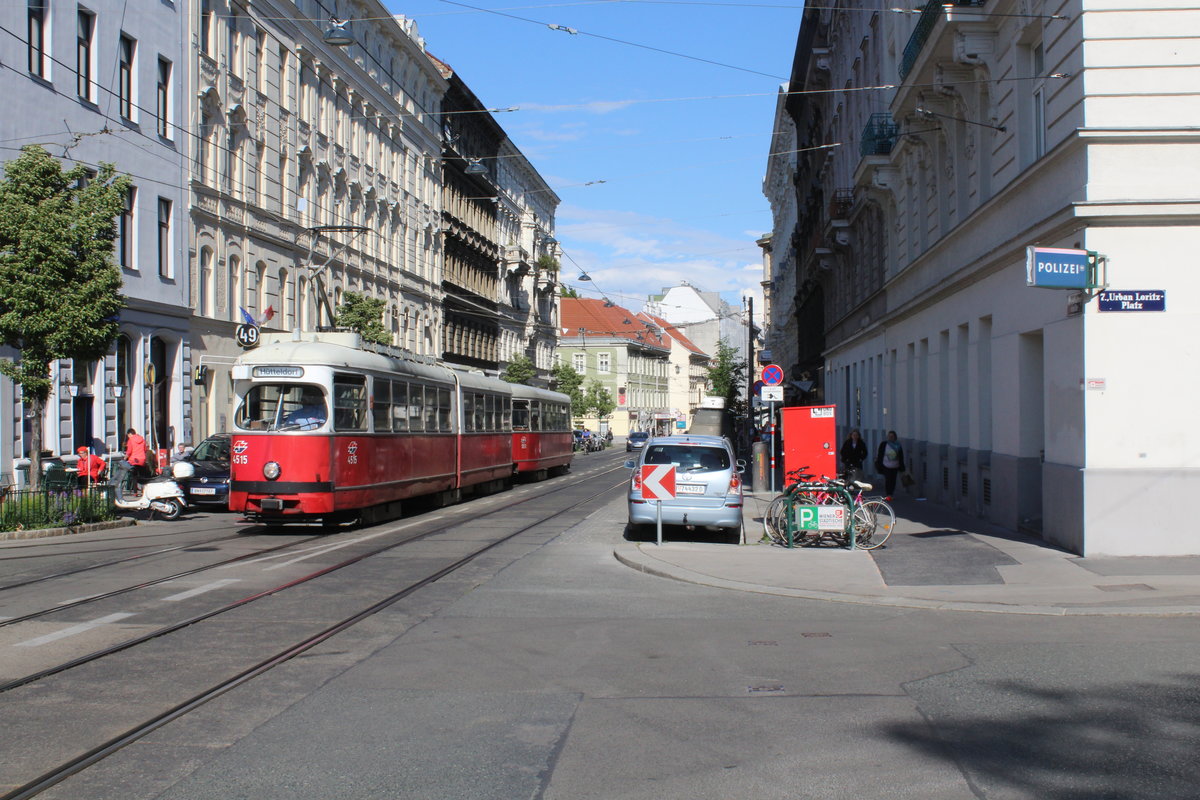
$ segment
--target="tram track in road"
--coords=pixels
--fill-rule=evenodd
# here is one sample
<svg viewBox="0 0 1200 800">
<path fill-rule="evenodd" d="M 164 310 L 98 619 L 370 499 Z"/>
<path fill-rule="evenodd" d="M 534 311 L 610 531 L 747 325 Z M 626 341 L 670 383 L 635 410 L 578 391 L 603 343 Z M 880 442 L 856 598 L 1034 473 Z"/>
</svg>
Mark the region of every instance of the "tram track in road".
<svg viewBox="0 0 1200 800">
<path fill-rule="evenodd" d="M 326 533 L 311 536 L 236 556 L 209 564 L 142 581 L 126 586 L 98 593 L 31 612 L 7 618 L 0 618 L 0 628 L 8 627 L 166 583 L 257 558 L 299 547 L 317 540 L 331 538 L 342 531 L 332 530 Z M 150 552 L 80 567 L 5 585 L 0 585 L 0 592 L 25 587 L 58 578 L 68 577 L 107 567 L 126 565 L 159 555 L 186 551 L 195 548 L 232 540 L 245 540 L 247 535 L 244 531 L 233 535 L 183 544 Z M 327 550 L 337 549 L 355 540 L 351 539 L 327 545 Z M 0 684 L 0 692 L 4 691 L 4 684 Z"/>
<path fill-rule="evenodd" d="M 58 578 L 68 577 L 107 567 L 131 563 L 160 555 L 187 550 L 191 548 L 202 547 L 225 541 L 241 539 L 245 537 L 245 533 L 239 532 L 234 534 L 211 539 L 185 543 L 133 555 L 92 564 L 7 584 L 0 585 L 0 592 L 24 587 Z M 17 556 L 13 558 L 0 557 L 0 564 L 19 559 L 48 558 L 64 558 L 89 554 L 95 552 L 111 552 L 107 550 L 65 552 L 51 552 L 42 554 Z"/>
<path fill-rule="evenodd" d="M 528 532 L 613 492 L 626 482 L 623 474 L 619 482 L 604 481 L 600 487 L 551 510 L 532 512 L 518 523 L 516 528 L 479 544 L 463 555 L 454 554 L 448 563 L 407 581 L 402 587 L 371 602 L 331 623 L 323 622 L 324 627 L 284 646 L 274 645 L 274 652 L 225 678 L 193 691 L 186 699 L 171 704 L 152 716 L 122 730 L 83 752 L 60 763 L 2 796 L 0 800 L 21 800 L 34 797 L 170 723 L 195 711 L 211 701 L 297 657 L 424 588 L 473 563 L 482 556 Z M 454 520 L 406 538 L 360 554 L 239 602 L 236 607 L 332 573 L 380 554 L 461 526 L 463 521 L 457 514 Z M 470 518 L 476 520 L 503 513 L 548 496 L 550 492 L 539 492 Z M 579 487 L 624 469 L 618 464 L 610 468 L 602 468 L 566 485 L 556 485 L 553 491 Z M 90 655 L 87 660 L 94 660 L 133 646 L 133 641 Z M 0 687 L 5 692 L 40 678 L 33 677 Z M 142 642 L 165 635 L 165 629 L 139 638 Z M 201 620 L 194 619 L 171 627 L 175 631 Z M 229 609 L 208 612 L 203 618 L 211 618 Z M 79 658 L 75 666 L 86 662 Z"/>
<path fill-rule="evenodd" d="M 400 547 L 456 528 L 461 522 L 460 516 L 470 516 L 467 510 L 446 523 L 356 555 L 326 567 L 268 588 L 210 610 L 156 629 L 131 639 L 109 646 L 0 684 L 0 695 L 160 638 L 303 584 Z M 75 607 L 162 583 L 180 577 L 235 563 L 259 558 L 266 554 L 296 546 L 306 542 L 294 542 L 241 556 L 219 563 L 87 598 L 0 622 L 0 628 L 37 618 L 59 610 Z M 512 508 L 540 499 L 546 493 L 535 493 L 528 497 L 520 498 L 480 515 L 473 515 L 473 519 L 504 513 Z M 573 487 L 595 478 L 597 474 L 590 474 L 566 485 Z M 624 469 L 618 465 L 602 471 L 599 475 Z M 418 524 L 422 518 L 404 521 L 403 525 Z M 384 535 L 398 531 L 384 529 L 375 535 Z M 348 540 L 341 545 L 350 546 L 362 540 Z M 556 484 L 555 490 L 566 488 Z"/>
</svg>

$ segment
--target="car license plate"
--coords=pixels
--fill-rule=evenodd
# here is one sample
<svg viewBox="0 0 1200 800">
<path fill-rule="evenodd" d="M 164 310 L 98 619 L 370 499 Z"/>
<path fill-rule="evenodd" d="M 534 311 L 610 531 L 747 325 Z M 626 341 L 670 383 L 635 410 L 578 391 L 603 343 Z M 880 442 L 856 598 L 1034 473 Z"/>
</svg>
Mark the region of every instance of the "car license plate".
<svg viewBox="0 0 1200 800">
<path fill-rule="evenodd" d="M 216 489 L 212 487 L 196 487 L 191 489 L 191 493 L 197 495 L 216 495 Z"/>
<path fill-rule="evenodd" d="M 704 494 L 706 490 L 706 484 L 686 484 L 680 483 L 676 485 L 676 494 Z"/>
</svg>

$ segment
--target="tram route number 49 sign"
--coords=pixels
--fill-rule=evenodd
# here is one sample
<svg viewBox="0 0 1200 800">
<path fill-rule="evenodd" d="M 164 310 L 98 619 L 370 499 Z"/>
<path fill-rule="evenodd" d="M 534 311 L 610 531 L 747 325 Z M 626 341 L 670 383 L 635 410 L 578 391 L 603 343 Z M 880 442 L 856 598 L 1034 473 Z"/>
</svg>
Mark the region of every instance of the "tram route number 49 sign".
<svg viewBox="0 0 1200 800">
<path fill-rule="evenodd" d="M 676 494 L 676 470 L 674 464 L 661 464 L 657 465 L 643 465 L 640 470 L 641 491 L 643 499 L 654 500 L 673 499 Z"/>
<path fill-rule="evenodd" d="M 238 345 L 244 349 L 249 349 L 258 345 L 260 332 L 258 326 L 247 324 L 240 324 L 235 331 L 235 337 Z"/>
</svg>

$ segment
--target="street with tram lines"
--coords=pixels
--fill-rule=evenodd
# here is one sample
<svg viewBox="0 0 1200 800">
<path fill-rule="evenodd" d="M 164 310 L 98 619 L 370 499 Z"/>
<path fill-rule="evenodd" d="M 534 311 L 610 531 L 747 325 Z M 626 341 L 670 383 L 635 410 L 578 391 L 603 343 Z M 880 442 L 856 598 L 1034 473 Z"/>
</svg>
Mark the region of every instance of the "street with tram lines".
<svg viewBox="0 0 1200 800">
<path fill-rule="evenodd" d="M 612 557 L 625 539 L 626 456 L 621 448 L 577 456 L 570 474 L 376 526 L 329 532 L 302 527 L 271 535 L 226 513 L 0 548 L 0 720 L 6 732 L 1 797 L 93 798 L 668 797 L 849 797 L 973 798 L 1184 797 L 1193 784 L 1197 724 L 1188 672 L 1197 655 L 1192 618 L 984 614 L 825 602 L 695 585 L 632 570 Z M 665 545 L 723 549 L 732 563 L 769 545 L 731 545 L 716 532 L 676 528 Z M 776 551 L 779 558 L 844 558 L 848 551 Z"/>
</svg>

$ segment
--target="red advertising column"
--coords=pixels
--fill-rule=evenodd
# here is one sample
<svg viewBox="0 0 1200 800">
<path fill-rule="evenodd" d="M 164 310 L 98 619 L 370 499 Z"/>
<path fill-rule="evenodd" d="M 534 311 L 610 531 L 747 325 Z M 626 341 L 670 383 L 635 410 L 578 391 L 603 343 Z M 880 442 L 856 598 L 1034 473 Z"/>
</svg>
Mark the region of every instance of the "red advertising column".
<svg viewBox="0 0 1200 800">
<path fill-rule="evenodd" d="M 803 472 L 815 475 L 818 479 L 822 476 L 836 477 L 837 471 L 837 452 L 835 406 L 816 406 L 786 407 L 782 409 L 782 440 L 784 475 L 784 485 L 790 484 L 794 479 L 788 476 L 794 471 L 803 468 Z"/>
</svg>

